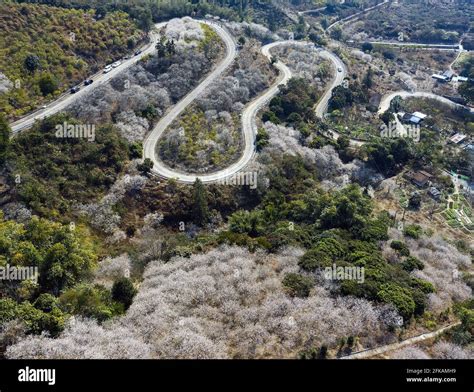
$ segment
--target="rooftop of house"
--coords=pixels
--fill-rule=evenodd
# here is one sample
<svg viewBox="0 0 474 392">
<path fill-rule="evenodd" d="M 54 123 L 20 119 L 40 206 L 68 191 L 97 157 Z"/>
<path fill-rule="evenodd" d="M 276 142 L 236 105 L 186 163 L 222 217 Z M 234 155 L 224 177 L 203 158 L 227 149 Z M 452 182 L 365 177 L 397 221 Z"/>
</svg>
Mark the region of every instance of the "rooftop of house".
<svg viewBox="0 0 474 392">
<path fill-rule="evenodd" d="M 403 121 L 406 122 L 410 122 L 414 124 L 418 124 L 424 120 L 424 119 L 428 116 L 420 112 L 415 112 L 411 114 L 409 113 L 403 113 L 402 118 Z"/>
<path fill-rule="evenodd" d="M 423 186 L 432 178 L 432 175 L 422 170 L 415 172 L 409 172 L 406 174 L 407 178 L 414 182 L 414 183 L 418 185 Z"/>
<path fill-rule="evenodd" d="M 416 173 L 419 173 L 427 177 L 427 178 L 431 178 L 432 176 L 431 174 L 425 171 L 421 170 Z"/>
<path fill-rule="evenodd" d="M 417 117 L 421 119 L 425 119 L 427 116 L 426 114 L 419 112 L 416 112 L 412 113 L 412 115 L 413 116 Z"/>
<path fill-rule="evenodd" d="M 438 74 L 434 74 L 433 73 L 432 78 L 440 80 L 446 81 L 449 79 L 446 76 Z"/>
<path fill-rule="evenodd" d="M 409 120 L 411 122 L 415 124 L 419 124 L 422 120 L 422 119 L 416 116 L 411 116 Z"/>
<path fill-rule="evenodd" d="M 450 137 L 449 140 L 451 142 L 455 144 L 457 144 L 464 140 L 467 136 L 463 134 L 459 133 L 456 133 L 456 134 Z"/>
</svg>

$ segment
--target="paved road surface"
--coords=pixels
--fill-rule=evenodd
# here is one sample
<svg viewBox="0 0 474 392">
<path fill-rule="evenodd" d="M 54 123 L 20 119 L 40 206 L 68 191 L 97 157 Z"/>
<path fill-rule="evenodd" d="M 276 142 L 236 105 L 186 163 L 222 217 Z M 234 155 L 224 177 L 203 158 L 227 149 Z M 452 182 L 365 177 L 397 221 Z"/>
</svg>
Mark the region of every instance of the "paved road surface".
<svg viewBox="0 0 474 392">
<path fill-rule="evenodd" d="M 339 20 L 331 24 L 325 31 L 329 31 L 334 27 L 340 24 L 345 24 L 345 23 L 350 21 L 365 13 L 369 12 L 377 8 L 387 4 L 390 3 L 390 0 L 385 0 L 385 1 L 374 6 L 365 9 L 357 13 L 351 15 L 345 18 Z"/>
<path fill-rule="evenodd" d="M 257 113 L 279 92 L 279 86 L 284 85 L 291 79 L 292 74 L 289 68 L 279 60 L 275 65 L 280 74 L 276 82 L 266 91 L 246 106 L 242 114 L 242 127 L 245 147 L 239 160 L 223 170 L 203 175 L 187 174 L 171 168 L 158 159 L 156 152 L 156 146 L 163 133 L 179 115 L 219 77 L 233 62 L 237 54 L 236 44 L 232 36 L 217 23 L 204 21 L 216 31 L 225 43 L 226 49 L 226 56 L 214 70 L 192 91 L 179 102 L 157 123 L 144 142 L 144 158 L 149 158 L 154 162 L 153 173 L 163 178 L 174 178 L 181 182 L 192 183 L 198 177 L 205 183 L 214 182 L 229 177 L 243 169 L 255 154 L 256 122 Z M 26 116 L 10 125 L 14 134 L 31 127 L 35 121 L 46 118 L 66 109 L 70 105 L 90 92 L 95 88 L 109 81 L 123 71 L 136 63 L 145 56 L 154 53 L 156 43 L 159 37 L 155 30 L 150 34 L 150 44 L 142 49 L 142 53 L 122 62 L 120 66 L 105 75 L 102 71 L 91 77 L 95 82 L 88 86 L 81 86 L 81 90 L 75 94 L 65 93 L 45 108 Z M 347 73 L 344 63 L 335 55 L 323 49 L 320 54 L 332 62 L 336 72 L 333 82 L 328 88 L 315 109 L 318 116 L 323 117 L 328 105 L 332 89 L 342 83 Z M 314 47 L 313 43 L 302 41 L 278 41 L 262 47 L 262 52 L 270 61 L 271 57 L 270 51 L 275 47 L 283 45 L 310 46 Z M 155 29 L 165 26 L 166 22 L 155 25 Z M 336 71 L 341 68 L 341 72 Z"/>
<path fill-rule="evenodd" d="M 391 101 L 397 96 L 401 96 L 403 99 L 411 97 L 417 97 L 434 99 L 447 105 L 453 108 L 468 108 L 460 104 L 454 102 L 446 98 L 432 93 L 419 91 L 417 92 L 400 91 L 396 91 L 383 96 L 381 101 L 379 107 L 378 113 L 380 114 L 384 112 L 389 109 Z M 474 109 L 469 109 L 471 113 L 474 113 Z"/>
<path fill-rule="evenodd" d="M 340 58 L 333 53 L 332 53 L 325 50 L 321 52 L 322 56 L 332 62 L 336 73 L 331 85 L 325 92 L 323 96 L 320 100 L 315 110 L 316 116 L 322 119 L 328 108 L 328 103 L 330 99 L 332 94 L 332 90 L 336 87 L 342 84 L 347 75 L 347 67 Z"/>
<path fill-rule="evenodd" d="M 235 43 L 225 30 L 213 26 L 227 45 L 227 55 L 221 64 L 200 85 L 181 101 L 158 123 L 145 142 L 144 147 L 144 157 L 152 160 L 154 164 L 153 173 L 163 178 L 173 178 L 180 182 L 187 183 L 192 183 L 198 178 L 204 183 L 211 183 L 230 177 L 245 168 L 255 154 L 255 142 L 257 130 L 256 119 L 258 112 L 275 96 L 279 93 L 279 86 L 286 85 L 292 76 L 291 70 L 279 60 L 274 64 L 280 72 L 277 81 L 266 91 L 246 106 L 242 114 L 242 128 L 244 139 L 244 149 L 239 160 L 222 170 L 206 174 L 192 174 L 184 173 L 169 167 L 158 158 L 156 152 L 156 144 L 168 126 L 220 75 L 232 62 L 235 56 Z M 336 69 L 336 75 L 332 83 L 316 107 L 316 113 L 322 117 L 327 109 L 328 101 L 331 96 L 331 90 L 342 82 L 346 75 L 346 68 L 342 61 L 335 55 L 326 51 L 320 51 L 321 55 L 332 61 Z M 279 41 L 267 45 L 262 48 L 262 54 L 271 60 L 271 49 L 281 45 L 308 46 L 314 47 L 314 43 L 303 41 Z M 340 67 L 341 72 L 337 71 Z"/>
<path fill-rule="evenodd" d="M 460 324 L 460 322 L 455 323 L 439 329 L 433 332 L 427 333 L 410 338 L 397 343 L 387 345 L 351 354 L 340 359 L 365 359 L 389 352 L 427 340 L 432 339 L 446 331 Z"/>
<path fill-rule="evenodd" d="M 226 53 L 225 57 L 213 71 L 193 90 L 174 106 L 156 125 L 146 139 L 144 143 L 144 158 L 150 158 L 154 164 L 152 172 L 160 177 L 169 178 L 174 178 L 181 182 L 188 183 L 195 182 L 196 176 L 180 172 L 169 167 L 159 160 L 156 153 L 156 146 L 163 133 L 172 122 L 199 96 L 232 64 L 237 54 L 237 50 L 235 42 L 228 32 L 217 24 L 212 22 L 204 22 L 214 28 L 224 42 L 226 47 Z M 222 172 L 200 176 L 203 182 L 212 182 L 222 177 Z M 248 156 L 250 133 L 248 129 L 245 129 L 245 156 Z"/>
<path fill-rule="evenodd" d="M 245 146 L 240 159 L 226 168 L 217 172 L 199 175 L 184 173 L 169 167 L 157 158 L 156 146 L 163 133 L 179 115 L 219 77 L 227 70 L 234 60 L 237 54 L 236 44 L 232 36 L 217 23 L 204 21 L 217 32 L 224 42 L 226 47 L 226 56 L 213 71 L 192 91 L 173 107 L 155 126 L 144 142 L 144 157 L 152 160 L 154 164 L 153 173 L 164 178 L 174 178 L 181 182 L 192 183 L 198 177 L 205 183 L 215 182 L 231 176 L 244 169 L 255 154 L 255 141 L 257 129 L 256 118 L 258 113 L 279 91 L 279 86 L 284 85 L 292 78 L 291 70 L 281 61 L 277 61 L 275 65 L 280 74 L 276 82 L 266 91 L 246 106 L 242 114 L 242 128 Z M 158 35 L 155 31 L 150 34 L 151 43 L 144 48 L 141 54 L 125 61 L 118 67 L 106 74 L 100 73 L 93 76 L 94 84 L 84 87 L 76 94 L 64 94 L 45 109 L 40 110 L 17 121 L 11 125 L 14 134 L 31 127 L 35 120 L 45 118 L 63 110 L 101 84 L 105 83 L 124 70 L 138 62 L 142 57 L 154 53 Z M 334 88 L 342 83 L 347 74 L 347 69 L 344 63 L 335 54 L 325 50 L 318 50 L 321 56 L 331 61 L 335 70 L 335 76 L 315 108 L 315 112 L 318 117 L 323 118 L 328 109 L 328 103 Z M 383 96 L 379 109 L 380 114 L 389 108 L 392 99 L 399 94 L 403 98 L 413 96 L 418 97 L 433 98 L 452 107 L 459 107 L 463 106 L 435 94 L 424 92 L 416 92 L 398 91 Z M 270 61 L 271 57 L 270 51 L 277 46 L 286 45 L 309 46 L 315 47 L 313 43 L 302 41 L 279 41 L 267 45 L 262 48 L 262 52 Z M 351 18 L 385 4 L 390 1 L 386 1 L 350 17 Z M 362 146 L 364 142 L 351 138 L 350 143 L 355 146 Z M 328 136 L 337 139 L 340 135 L 336 132 L 332 131 Z M 155 25 L 156 30 L 163 27 L 167 22 Z"/>
<path fill-rule="evenodd" d="M 146 47 L 142 48 L 142 53 L 127 60 L 123 60 L 121 65 L 106 74 L 101 71 L 87 79 L 93 79 L 94 81 L 91 85 L 87 86 L 82 85 L 80 91 L 74 94 L 70 94 L 69 91 L 63 94 L 56 100 L 48 104 L 46 108 L 40 110 L 30 114 L 10 124 L 13 135 L 23 130 L 30 128 L 36 120 L 43 119 L 62 111 L 73 103 L 99 86 L 109 81 L 123 71 L 132 66 L 145 56 L 152 54 L 155 50 L 155 46 L 159 35 L 154 31 L 150 33 L 150 43 Z M 162 27 L 167 23 L 160 23 L 155 25 L 156 30 Z"/>
</svg>

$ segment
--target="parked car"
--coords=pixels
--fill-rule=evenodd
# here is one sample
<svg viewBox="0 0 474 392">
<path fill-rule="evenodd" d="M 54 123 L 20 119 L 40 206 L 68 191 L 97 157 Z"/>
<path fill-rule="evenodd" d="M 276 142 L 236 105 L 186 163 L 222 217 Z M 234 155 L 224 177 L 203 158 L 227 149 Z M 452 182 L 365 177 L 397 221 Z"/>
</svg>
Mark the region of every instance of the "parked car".
<svg viewBox="0 0 474 392">
<path fill-rule="evenodd" d="M 104 73 L 108 73 L 109 72 L 112 70 L 112 66 L 111 65 L 107 65 L 104 69 Z"/>
<path fill-rule="evenodd" d="M 93 79 L 89 79 L 89 80 L 84 81 L 84 85 L 87 86 L 93 83 Z"/>
<path fill-rule="evenodd" d="M 72 94 L 77 93 L 80 89 L 80 87 L 78 86 L 74 86 L 76 87 L 71 88 L 70 93 Z"/>
<path fill-rule="evenodd" d="M 135 57 L 136 56 L 142 53 L 142 51 L 141 50 L 137 50 L 135 53 Z"/>
<path fill-rule="evenodd" d="M 122 64 L 120 60 L 115 62 L 112 64 L 112 67 L 115 68 L 121 65 Z"/>
</svg>

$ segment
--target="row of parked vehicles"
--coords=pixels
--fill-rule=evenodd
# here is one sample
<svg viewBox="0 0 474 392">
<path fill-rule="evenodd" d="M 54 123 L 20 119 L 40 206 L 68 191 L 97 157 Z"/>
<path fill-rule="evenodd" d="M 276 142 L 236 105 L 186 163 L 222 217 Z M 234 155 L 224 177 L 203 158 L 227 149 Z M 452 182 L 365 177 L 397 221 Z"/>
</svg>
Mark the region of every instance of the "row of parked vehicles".
<svg viewBox="0 0 474 392">
<path fill-rule="evenodd" d="M 107 65 L 104 69 L 104 73 L 108 73 L 108 72 L 112 71 L 112 69 L 116 68 L 122 64 L 123 63 L 119 60 L 109 65 Z"/>
<path fill-rule="evenodd" d="M 80 86 L 75 86 L 70 89 L 70 93 L 73 94 L 77 93 L 80 89 Z M 87 86 L 93 83 L 93 79 L 89 79 L 84 81 L 84 86 Z"/>
<path fill-rule="evenodd" d="M 115 68 L 116 68 L 122 64 L 122 62 L 123 61 L 119 60 L 111 64 L 106 66 L 104 69 L 104 73 L 107 73 L 111 71 Z M 133 56 L 127 55 L 123 57 L 123 60 L 127 60 L 131 58 Z M 138 55 L 143 52 L 141 50 L 137 50 L 134 54 L 136 56 Z"/>
<path fill-rule="evenodd" d="M 122 64 L 122 60 L 118 60 L 111 64 L 107 65 L 104 69 L 103 73 L 108 73 Z M 70 93 L 73 94 L 77 93 L 80 89 L 80 87 L 79 86 L 75 86 L 70 89 Z M 84 86 L 87 86 L 93 83 L 93 79 L 89 79 L 84 81 Z M 137 50 L 133 55 L 137 56 L 143 52 L 141 50 Z M 128 55 L 123 58 L 124 61 L 132 57 Z"/>
</svg>

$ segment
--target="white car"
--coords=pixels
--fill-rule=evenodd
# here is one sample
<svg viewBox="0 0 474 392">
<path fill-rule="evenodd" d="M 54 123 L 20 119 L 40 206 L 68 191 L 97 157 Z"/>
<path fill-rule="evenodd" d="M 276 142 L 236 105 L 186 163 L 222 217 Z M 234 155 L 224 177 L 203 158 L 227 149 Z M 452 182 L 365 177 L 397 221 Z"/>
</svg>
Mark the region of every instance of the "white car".
<svg viewBox="0 0 474 392">
<path fill-rule="evenodd" d="M 115 68 L 121 65 L 122 63 L 121 61 L 117 61 L 113 63 L 112 66 L 114 68 Z"/>
<path fill-rule="evenodd" d="M 104 69 L 104 73 L 108 73 L 109 72 L 112 70 L 112 66 L 111 65 L 107 65 Z"/>
</svg>

